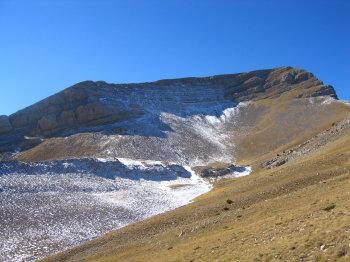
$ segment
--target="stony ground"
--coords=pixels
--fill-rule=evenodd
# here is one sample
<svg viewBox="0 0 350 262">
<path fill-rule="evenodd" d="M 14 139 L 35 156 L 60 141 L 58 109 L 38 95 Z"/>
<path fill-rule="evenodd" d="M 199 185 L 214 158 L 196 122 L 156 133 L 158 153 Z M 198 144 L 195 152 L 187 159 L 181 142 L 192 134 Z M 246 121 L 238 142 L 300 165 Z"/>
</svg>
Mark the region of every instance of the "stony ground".
<svg viewBox="0 0 350 262">
<path fill-rule="evenodd" d="M 186 204 L 192 199 L 210 190 L 211 185 L 199 177 L 195 176 L 189 168 L 173 164 L 150 161 L 139 161 L 126 159 L 112 160 L 98 159 L 73 159 L 58 161 L 25 163 L 13 161 L 0 163 L 0 261 L 4 262 L 29 261 L 66 249 L 121 227 L 170 210 Z"/>
<path fill-rule="evenodd" d="M 346 133 L 329 143 L 321 147 L 311 154 L 288 165 L 269 169 L 263 169 L 256 166 L 252 175 L 240 178 L 222 180 L 215 183 L 215 189 L 199 198 L 191 204 L 116 231 L 63 253 L 44 259 L 43 261 L 192 261 L 350 261 L 350 253 L 350 134 Z"/>
</svg>

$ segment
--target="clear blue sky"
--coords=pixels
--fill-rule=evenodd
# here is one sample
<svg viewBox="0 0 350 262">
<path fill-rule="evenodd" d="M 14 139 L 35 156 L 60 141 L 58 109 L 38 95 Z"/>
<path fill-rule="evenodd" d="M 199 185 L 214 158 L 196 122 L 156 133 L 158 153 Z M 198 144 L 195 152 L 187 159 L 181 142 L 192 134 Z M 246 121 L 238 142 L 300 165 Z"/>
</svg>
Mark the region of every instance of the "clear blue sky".
<svg viewBox="0 0 350 262">
<path fill-rule="evenodd" d="M 159 79 L 232 73 L 289 65 L 309 70 L 326 83 L 334 86 L 341 99 L 350 100 L 350 0 L 295 0 L 291 1 L 273 0 L 102 0 L 0 0 L 0 114 L 10 114 L 78 82 L 86 80 L 102 80 L 113 83 L 154 81 Z"/>
</svg>

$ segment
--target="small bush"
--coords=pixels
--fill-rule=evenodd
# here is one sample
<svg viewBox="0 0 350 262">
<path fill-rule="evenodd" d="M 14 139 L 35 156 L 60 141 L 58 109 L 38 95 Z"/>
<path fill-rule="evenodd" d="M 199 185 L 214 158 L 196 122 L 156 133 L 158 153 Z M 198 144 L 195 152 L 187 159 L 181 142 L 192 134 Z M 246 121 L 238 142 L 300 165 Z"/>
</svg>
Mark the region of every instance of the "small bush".
<svg viewBox="0 0 350 262">
<path fill-rule="evenodd" d="M 226 204 L 232 204 L 233 202 L 233 201 L 229 199 L 225 201 L 228 203 Z"/>
<path fill-rule="evenodd" d="M 228 211 L 230 209 L 228 207 L 224 207 L 223 210 Z"/>
<path fill-rule="evenodd" d="M 329 206 L 323 209 L 323 210 L 328 212 L 336 207 L 336 206 L 337 205 L 333 204 Z"/>
</svg>

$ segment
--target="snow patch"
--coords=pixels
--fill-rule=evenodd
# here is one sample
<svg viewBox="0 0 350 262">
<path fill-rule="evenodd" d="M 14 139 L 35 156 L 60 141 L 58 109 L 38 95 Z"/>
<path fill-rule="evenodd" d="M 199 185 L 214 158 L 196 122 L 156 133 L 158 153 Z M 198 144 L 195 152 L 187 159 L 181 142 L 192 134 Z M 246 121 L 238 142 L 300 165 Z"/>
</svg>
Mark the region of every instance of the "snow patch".
<svg viewBox="0 0 350 262">
<path fill-rule="evenodd" d="M 327 105 L 332 103 L 337 101 L 339 101 L 329 96 L 326 96 L 323 101 L 322 104 L 327 104 Z"/>
</svg>

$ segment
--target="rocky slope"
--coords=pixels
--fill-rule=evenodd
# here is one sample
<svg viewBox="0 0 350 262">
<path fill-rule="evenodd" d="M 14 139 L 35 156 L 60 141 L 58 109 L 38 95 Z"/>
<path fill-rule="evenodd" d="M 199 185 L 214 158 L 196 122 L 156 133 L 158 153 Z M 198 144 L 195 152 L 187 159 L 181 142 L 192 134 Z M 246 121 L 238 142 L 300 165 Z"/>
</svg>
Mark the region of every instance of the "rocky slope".
<svg viewBox="0 0 350 262">
<path fill-rule="evenodd" d="M 140 118 L 154 110 L 161 112 L 175 113 L 179 115 L 192 114 L 191 105 L 198 104 L 209 106 L 213 103 L 227 102 L 225 99 L 235 102 L 249 101 L 276 97 L 285 92 L 292 90 L 299 90 L 298 98 L 305 97 L 311 97 L 328 95 L 337 98 L 333 88 L 325 85 L 310 73 L 303 70 L 285 67 L 275 69 L 254 71 L 253 72 L 230 75 L 223 75 L 199 78 L 188 78 L 169 80 L 162 80 L 150 83 L 134 84 L 109 84 L 102 82 L 85 81 L 68 88 L 63 91 L 15 113 L 9 116 L 0 116 L 0 135 L 5 136 L 10 133 L 31 136 L 38 136 L 49 137 L 86 130 L 90 127 L 95 127 L 104 124 L 116 123 L 128 120 Z"/>
<path fill-rule="evenodd" d="M 334 89 L 316 78 L 312 73 L 299 69 L 287 67 L 229 75 L 221 75 L 209 77 L 166 80 L 139 84 L 111 84 L 88 81 L 79 83 L 33 105 L 8 116 L 0 116 L 0 147 L 2 151 L 23 151 L 15 157 L 20 160 L 33 161 L 60 159 L 72 157 L 123 157 L 175 162 L 190 165 L 202 165 L 211 162 L 230 162 L 246 158 L 254 152 L 260 155 L 292 141 L 303 134 L 305 129 L 315 132 L 329 124 L 329 118 L 341 118 L 346 110 L 340 109 L 341 105 L 324 104 L 325 98 L 337 98 Z M 249 149 L 254 143 L 254 150 Z"/>
</svg>

